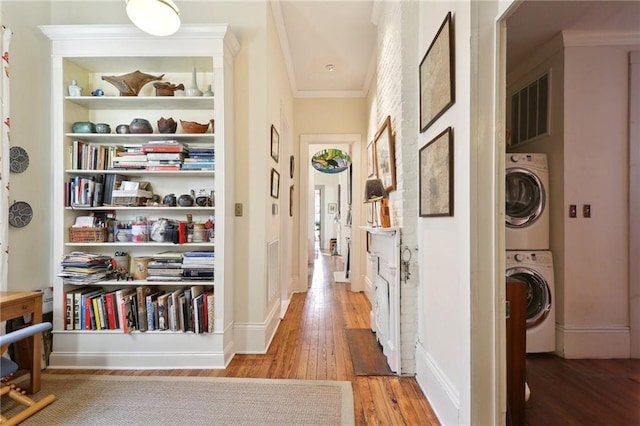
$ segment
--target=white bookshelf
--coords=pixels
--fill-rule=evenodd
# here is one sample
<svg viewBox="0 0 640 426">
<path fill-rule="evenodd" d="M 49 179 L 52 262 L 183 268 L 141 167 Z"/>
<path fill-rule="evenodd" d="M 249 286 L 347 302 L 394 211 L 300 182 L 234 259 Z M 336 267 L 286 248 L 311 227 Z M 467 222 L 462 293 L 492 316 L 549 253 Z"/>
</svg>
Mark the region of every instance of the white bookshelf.
<svg viewBox="0 0 640 426">
<path fill-rule="evenodd" d="M 168 38 L 151 37 L 128 25 L 48 25 L 39 27 L 51 41 L 52 92 L 51 155 L 53 174 L 51 179 L 52 275 L 54 279 L 54 338 L 49 368 L 157 369 L 202 368 L 224 368 L 235 354 L 232 330 L 233 318 L 233 178 L 234 174 L 233 95 L 233 57 L 240 47 L 227 25 L 219 24 L 183 25 L 178 33 Z M 126 252 L 132 257 L 148 257 L 163 251 L 184 251 L 215 250 L 215 281 L 101 281 L 95 284 L 106 289 L 144 285 L 172 289 L 198 284 L 214 290 L 215 300 L 214 332 L 198 333 L 165 330 L 125 333 L 121 330 L 65 330 L 65 292 L 74 288 L 58 277 L 60 262 L 66 253 L 82 251 L 114 256 L 115 252 Z M 215 171 L 203 170 L 157 171 L 135 170 L 81 170 L 72 168 L 70 150 L 74 140 L 97 145 L 141 144 L 159 139 L 174 139 L 190 146 L 213 146 L 215 150 Z M 102 212 L 113 211 L 117 220 L 131 220 L 141 215 L 152 221 L 161 218 L 185 220 L 188 213 L 196 223 L 212 218 L 215 223 L 215 237 L 212 241 L 177 244 L 169 242 L 70 242 L 68 229 L 78 217 Z M 73 176 L 93 177 L 108 174 L 121 174 L 131 180 L 150 182 L 153 193 L 161 196 L 172 193 L 178 196 L 196 188 L 215 191 L 215 205 L 210 207 L 137 207 L 117 206 L 71 207 L 65 203 L 65 183 Z M 180 97 L 156 96 L 152 83 L 147 83 L 136 97 L 120 97 L 116 87 L 100 78 L 106 75 L 122 75 L 136 70 L 153 75 L 164 75 L 163 81 L 189 86 L 194 66 L 201 91 L 212 85 L 215 97 Z M 118 124 L 128 124 L 135 118 L 146 118 L 154 128 L 154 134 L 116 134 L 115 129 Z M 71 124 L 78 121 L 110 124 L 112 132 L 108 134 L 71 133 Z M 179 119 L 204 123 L 215 119 L 215 134 L 210 128 L 206 134 L 183 134 Z M 156 123 L 161 118 L 172 117 L 179 124 L 176 134 L 159 134 Z M 83 89 L 83 96 L 68 97 L 67 86 L 75 79 Z M 105 96 L 86 96 L 99 87 Z"/>
</svg>

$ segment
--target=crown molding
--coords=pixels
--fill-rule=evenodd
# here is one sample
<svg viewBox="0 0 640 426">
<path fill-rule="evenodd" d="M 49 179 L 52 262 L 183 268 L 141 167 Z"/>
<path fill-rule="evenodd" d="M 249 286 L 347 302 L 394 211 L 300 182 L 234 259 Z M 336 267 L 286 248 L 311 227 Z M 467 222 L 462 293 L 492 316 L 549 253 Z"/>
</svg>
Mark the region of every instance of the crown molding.
<svg viewBox="0 0 640 426">
<path fill-rule="evenodd" d="M 631 31 L 609 30 L 594 31 L 578 30 L 564 30 L 562 33 L 563 43 L 565 47 L 585 46 L 611 46 L 634 45 L 640 45 L 640 31 L 635 30 Z"/>
</svg>

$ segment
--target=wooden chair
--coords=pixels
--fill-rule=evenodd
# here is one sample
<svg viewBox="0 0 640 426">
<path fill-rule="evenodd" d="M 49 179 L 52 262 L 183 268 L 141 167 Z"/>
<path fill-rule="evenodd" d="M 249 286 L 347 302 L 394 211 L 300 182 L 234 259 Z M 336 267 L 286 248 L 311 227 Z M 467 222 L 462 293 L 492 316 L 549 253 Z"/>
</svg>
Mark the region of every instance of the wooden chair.
<svg viewBox="0 0 640 426">
<path fill-rule="evenodd" d="M 8 418 L 0 413 L 0 424 L 5 425 L 16 425 L 55 401 L 55 395 L 48 395 L 37 402 L 24 394 L 26 393 L 13 384 L 5 383 L 9 376 L 17 371 L 19 367 L 15 362 L 8 358 L 0 356 L 0 375 L 3 381 L 0 393 L 1 396 L 7 396 L 19 404 L 26 407 L 19 412 Z M 21 340 L 52 328 L 52 323 L 45 322 L 32 325 L 22 328 L 0 336 L 0 355 L 4 353 L 8 346 Z M 40 354 L 33 354 L 33 356 L 40 356 Z"/>
</svg>

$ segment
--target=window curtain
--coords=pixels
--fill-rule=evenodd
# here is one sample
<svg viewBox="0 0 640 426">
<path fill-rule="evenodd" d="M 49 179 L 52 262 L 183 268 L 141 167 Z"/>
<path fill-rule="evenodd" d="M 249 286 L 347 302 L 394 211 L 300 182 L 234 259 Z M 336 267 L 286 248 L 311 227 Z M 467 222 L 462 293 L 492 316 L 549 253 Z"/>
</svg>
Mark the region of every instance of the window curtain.
<svg viewBox="0 0 640 426">
<path fill-rule="evenodd" d="M 10 29 L 3 26 L 0 34 L 2 50 L 2 71 L 0 77 L 0 95 L 2 112 L 2 126 L 0 158 L 0 290 L 6 291 L 8 287 L 9 226 L 8 223 L 10 167 L 10 121 L 9 58 L 9 49 L 12 33 Z"/>
</svg>

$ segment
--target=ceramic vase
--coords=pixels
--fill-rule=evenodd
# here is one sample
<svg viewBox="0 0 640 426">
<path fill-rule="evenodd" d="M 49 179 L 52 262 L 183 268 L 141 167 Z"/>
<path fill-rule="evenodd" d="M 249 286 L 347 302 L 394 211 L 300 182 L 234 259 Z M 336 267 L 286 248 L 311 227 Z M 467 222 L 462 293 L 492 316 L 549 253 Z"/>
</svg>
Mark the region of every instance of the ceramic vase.
<svg viewBox="0 0 640 426">
<path fill-rule="evenodd" d="M 193 97 L 202 96 L 202 91 L 198 88 L 197 84 L 196 73 L 196 69 L 195 66 L 192 70 L 192 81 L 190 87 L 186 88 L 185 91 L 185 95 L 189 97 Z"/>
<path fill-rule="evenodd" d="M 211 85 L 208 85 L 208 87 L 206 91 L 205 92 L 204 91 L 202 96 L 209 97 L 213 97 L 214 95 L 214 94 L 211 88 Z"/>
</svg>

